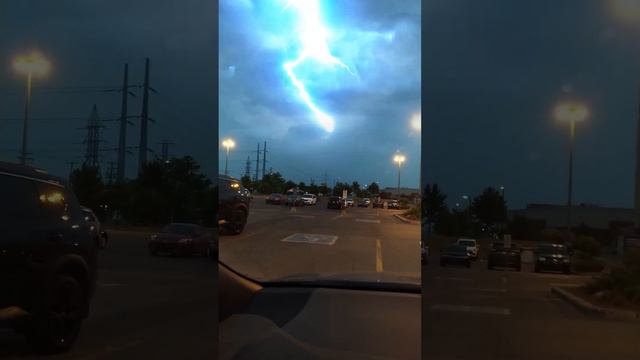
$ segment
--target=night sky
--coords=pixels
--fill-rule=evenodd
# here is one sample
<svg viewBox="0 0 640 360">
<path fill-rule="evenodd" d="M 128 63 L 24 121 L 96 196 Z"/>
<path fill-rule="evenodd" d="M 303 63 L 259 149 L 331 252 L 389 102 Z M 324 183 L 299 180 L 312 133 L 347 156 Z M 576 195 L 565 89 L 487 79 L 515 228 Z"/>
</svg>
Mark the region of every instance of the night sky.
<svg viewBox="0 0 640 360">
<path fill-rule="evenodd" d="M 425 2 L 423 23 L 426 46 L 423 57 L 426 64 L 423 104 L 423 149 L 424 181 L 439 184 L 454 205 L 463 194 L 476 195 L 485 187 L 505 185 L 509 207 L 522 208 L 528 203 L 566 203 L 568 156 L 568 125 L 555 120 L 551 113 L 558 102 L 577 99 L 589 108 L 590 116 L 577 126 L 574 166 L 574 203 L 589 203 L 610 206 L 633 207 L 633 196 L 637 102 L 637 83 L 640 78 L 640 1 L 551 1 L 525 1 L 430 0 Z"/>
<path fill-rule="evenodd" d="M 79 164 L 85 151 L 84 139 L 86 131 L 77 129 L 85 126 L 93 105 L 97 104 L 99 116 L 104 120 L 117 118 L 120 114 L 120 92 L 104 92 L 104 88 L 121 86 L 123 66 L 128 61 L 130 85 L 142 84 L 144 73 L 144 57 L 151 58 L 151 86 L 158 91 L 150 97 L 150 115 L 157 123 L 150 125 L 148 146 L 159 152 L 159 142 L 166 138 L 174 144 L 169 149 L 172 156 L 192 155 L 201 165 L 206 174 L 211 177 L 216 175 L 215 154 L 217 144 L 214 109 L 216 72 L 212 62 L 216 55 L 215 36 L 215 2 L 208 0 L 70 1 L 22 0 L 18 1 L 2 1 L 0 7 L 0 160 L 17 161 L 21 140 L 25 76 L 15 72 L 11 66 L 14 57 L 37 49 L 51 61 L 51 71 L 47 76 L 34 78 L 34 90 L 32 103 L 29 148 L 35 160 L 32 164 L 64 177 L 68 175 L 70 161 Z M 118 143 L 118 122 L 104 122 L 104 148 L 115 148 Z M 129 115 L 140 115 L 142 103 L 142 90 L 132 89 L 138 97 L 129 99 Z M 130 119 L 134 124 L 128 127 L 128 146 L 137 146 L 140 134 L 138 119 Z M 127 177 L 135 177 L 138 158 L 137 149 L 130 149 L 134 153 L 127 157 Z M 108 161 L 116 161 L 116 152 L 103 152 L 103 169 L 108 168 Z"/>
<path fill-rule="evenodd" d="M 254 160 L 258 142 L 267 141 L 268 161 L 267 167 L 280 172 L 289 180 L 322 183 L 326 171 L 329 185 L 335 180 L 367 184 L 377 180 L 382 187 L 396 185 L 396 168 L 392 159 L 398 150 L 408 158 L 402 168 L 402 186 L 417 187 L 419 182 L 420 150 L 420 133 L 410 126 L 412 116 L 420 117 L 421 105 L 420 1 L 320 1 L 321 18 L 328 32 L 327 43 L 330 52 L 348 68 L 309 61 L 295 70 L 318 107 L 335 119 L 335 129 L 330 133 L 317 122 L 284 69 L 283 64 L 298 57 L 305 44 L 300 38 L 299 21 L 304 15 L 293 6 L 286 8 L 287 1 L 220 1 L 220 89 L 219 127 L 221 139 L 230 136 L 237 143 L 230 156 L 229 173 L 238 177 L 244 175 L 247 156 Z M 221 147 L 219 154 L 220 168 L 224 172 L 224 152 Z M 251 168 L 255 173 L 255 161 Z"/>
</svg>

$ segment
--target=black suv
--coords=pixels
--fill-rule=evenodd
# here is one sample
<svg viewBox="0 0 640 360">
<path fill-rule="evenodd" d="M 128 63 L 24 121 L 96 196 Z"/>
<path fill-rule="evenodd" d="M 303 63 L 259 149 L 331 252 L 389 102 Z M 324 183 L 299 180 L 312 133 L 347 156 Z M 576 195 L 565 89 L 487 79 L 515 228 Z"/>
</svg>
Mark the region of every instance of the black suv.
<svg viewBox="0 0 640 360">
<path fill-rule="evenodd" d="M 538 245 L 534 253 L 535 259 L 534 272 L 549 271 L 561 271 L 566 274 L 571 274 L 571 261 L 569 252 L 566 246 L 560 244 L 550 243 L 543 243 Z"/>
<path fill-rule="evenodd" d="M 87 317 L 96 282 L 97 233 L 85 217 L 75 196 L 63 180 L 31 167 L 0 162 L 0 262 L 0 325 L 10 326 L 26 335 L 28 341 L 36 350 L 47 353 L 58 353 L 69 349 L 78 336 L 83 319 Z"/>
<path fill-rule="evenodd" d="M 218 180 L 218 220 L 220 227 L 229 233 L 235 235 L 242 233 L 246 224 L 249 214 L 249 206 L 250 200 L 239 180 L 226 175 L 219 175 Z"/>
</svg>

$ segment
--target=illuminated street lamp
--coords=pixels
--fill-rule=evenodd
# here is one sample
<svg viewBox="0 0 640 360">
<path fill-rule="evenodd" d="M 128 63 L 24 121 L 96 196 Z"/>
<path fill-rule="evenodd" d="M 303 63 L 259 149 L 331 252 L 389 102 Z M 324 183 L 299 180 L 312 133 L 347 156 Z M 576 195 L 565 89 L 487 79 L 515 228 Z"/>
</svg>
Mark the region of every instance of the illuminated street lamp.
<svg viewBox="0 0 640 360">
<path fill-rule="evenodd" d="M 231 147 L 232 149 L 235 145 L 235 144 L 233 140 L 229 138 L 223 140 L 222 144 L 226 149 L 225 166 L 225 170 L 224 174 L 227 175 L 228 175 L 228 160 Z"/>
<path fill-rule="evenodd" d="M 398 195 L 400 191 L 400 172 L 402 163 L 406 160 L 405 156 L 401 154 L 396 154 L 393 159 L 398 165 L 398 170 L 397 185 Z"/>
<path fill-rule="evenodd" d="M 588 110 L 585 105 L 574 103 L 562 103 L 555 108 L 554 113 L 555 118 L 560 121 L 569 123 L 569 152 L 568 175 L 568 188 L 567 211 L 567 231 L 571 231 L 572 200 L 573 156 L 573 150 L 575 139 L 575 129 L 576 123 L 584 121 L 589 114 Z"/>
<path fill-rule="evenodd" d="M 24 165 L 27 159 L 27 139 L 28 131 L 29 109 L 31 100 L 32 78 L 34 76 L 44 76 L 49 72 L 50 66 L 49 62 L 40 54 L 36 52 L 32 52 L 31 54 L 16 57 L 13 62 L 13 67 L 16 72 L 26 75 L 26 91 L 24 111 L 22 142 L 22 147 L 20 157 L 20 163 Z"/>
</svg>

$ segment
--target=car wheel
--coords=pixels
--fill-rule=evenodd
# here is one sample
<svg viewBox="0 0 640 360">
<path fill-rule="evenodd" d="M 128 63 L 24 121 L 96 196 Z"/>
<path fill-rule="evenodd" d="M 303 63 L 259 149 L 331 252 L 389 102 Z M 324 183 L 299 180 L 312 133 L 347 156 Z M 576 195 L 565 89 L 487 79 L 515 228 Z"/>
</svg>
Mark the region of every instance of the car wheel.
<svg viewBox="0 0 640 360">
<path fill-rule="evenodd" d="M 35 315 L 28 325 L 26 333 L 27 341 L 33 346 L 36 351 L 51 354 L 60 353 L 69 349 L 78 337 L 83 319 L 87 299 L 85 291 L 80 284 L 74 277 L 66 275 L 56 275 L 50 287 L 46 291 L 39 310 L 35 311 Z"/>
<path fill-rule="evenodd" d="M 244 210 L 240 210 L 236 212 L 235 217 L 232 222 L 229 223 L 228 228 L 229 232 L 233 235 L 237 235 L 243 232 L 246 222 L 247 218 L 246 214 Z"/>
</svg>

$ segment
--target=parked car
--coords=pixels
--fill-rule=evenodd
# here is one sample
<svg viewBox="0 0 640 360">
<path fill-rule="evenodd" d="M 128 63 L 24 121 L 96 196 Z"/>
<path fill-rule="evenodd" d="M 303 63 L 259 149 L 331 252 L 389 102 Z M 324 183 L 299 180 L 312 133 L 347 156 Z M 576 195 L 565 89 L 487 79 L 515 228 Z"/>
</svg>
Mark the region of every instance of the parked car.
<svg viewBox="0 0 640 360">
<path fill-rule="evenodd" d="M 295 206 L 293 207 L 300 206 L 304 206 L 305 204 L 304 200 L 302 196 L 303 195 L 295 194 L 288 194 L 285 201 L 285 205 L 288 206 Z"/>
<path fill-rule="evenodd" d="M 398 201 L 394 199 L 387 203 L 387 208 L 390 209 L 400 209 L 400 205 Z"/>
<path fill-rule="evenodd" d="M 346 204 L 345 200 L 341 197 L 337 196 L 331 196 L 330 198 L 329 196 L 327 208 L 330 209 L 342 209 L 346 208 Z"/>
<path fill-rule="evenodd" d="M 221 230 L 224 230 L 233 235 L 241 234 L 246 225 L 250 210 L 250 201 L 242 189 L 240 181 L 232 177 L 225 175 L 219 175 L 218 180 L 218 184 L 219 188 L 218 193 L 219 198 L 218 205 L 217 220 Z"/>
<path fill-rule="evenodd" d="M 352 197 L 347 197 L 345 201 L 347 207 L 353 207 L 354 205 L 354 201 Z"/>
<path fill-rule="evenodd" d="M 358 207 L 365 207 L 365 208 L 369 206 L 371 202 L 370 199 L 366 198 L 362 198 L 358 203 Z"/>
<path fill-rule="evenodd" d="M 103 229 L 99 220 L 93 211 L 89 208 L 85 207 L 81 207 L 83 212 L 85 221 L 90 222 L 94 227 L 94 229 L 98 235 L 97 237 L 98 241 L 97 245 L 99 249 L 104 249 L 108 242 L 108 234 Z"/>
<path fill-rule="evenodd" d="M 274 204 L 279 205 L 283 204 L 285 200 L 285 196 L 283 194 L 279 193 L 272 193 L 265 199 L 266 204 Z"/>
<path fill-rule="evenodd" d="M 491 246 L 487 261 L 487 266 L 490 270 L 497 266 L 500 267 L 514 267 L 517 271 L 521 271 L 521 252 L 519 247 L 514 243 L 512 243 L 510 248 L 506 249 L 503 242 L 493 242 Z"/>
<path fill-rule="evenodd" d="M 89 222 L 84 220 L 84 214 L 73 192 L 62 179 L 49 175 L 45 171 L 31 167 L 0 162 L 0 227 L 3 231 L 0 235 L 0 320 L 24 335 L 35 350 L 46 353 L 61 353 L 71 348 L 79 334 L 83 320 L 88 316 L 91 302 L 96 285 L 97 233 Z"/>
<path fill-rule="evenodd" d="M 379 200 L 375 200 L 377 201 L 373 201 L 372 206 L 374 208 L 383 208 L 384 206 L 384 202 L 383 202 Z"/>
<path fill-rule="evenodd" d="M 427 265 L 428 263 L 428 246 L 421 240 L 420 239 L 421 257 L 421 264 L 423 265 Z"/>
<path fill-rule="evenodd" d="M 534 268 L 534 272 L 549 271 L 561 271 L 566 274 L 571 273 L 571 261 L 569 253 L 566 246 L 560 244 L 544 243 L 538 245 L 534 252 L 535 263 Z"/>
<path fill-rule="evenodd" d="M 317 196 L 313 194 L 307 193 L 306 193 L 302 195 L 302 198 L 305 205 L 316 205 L 317 203 Z"/>
<path fill-rule="evenodd" d="M 445 266 L 451 264 L 463 265 L 470 269 L 471 263 L 471 258 L 469 255 L 466 247 L 461 245 L 454 244 L 446 247 L 441 250 L 440 259 L 440 266 Z"/>
<path fill-rule="evenodd" d="M 174 255 L 208 255 L 210 250 L 210 241 L 213 235 L 206 231 L 202 226 L 196 224 L 182 223 L 171 223 L 162 228 L 160 232 L 151 236 L 148 246 L 151 255 L 154 256 L 160 253 L 168 253 Z"/>
<path fill-rule="evenodd" d="M 470 257 L 474 260 L 478 258 L 479 249 L 478 246 L 477 241 L 474 239 L 461 238 L 457 240 L 456 244 L 458 245 L 465 246 Z"/>
</svg>

